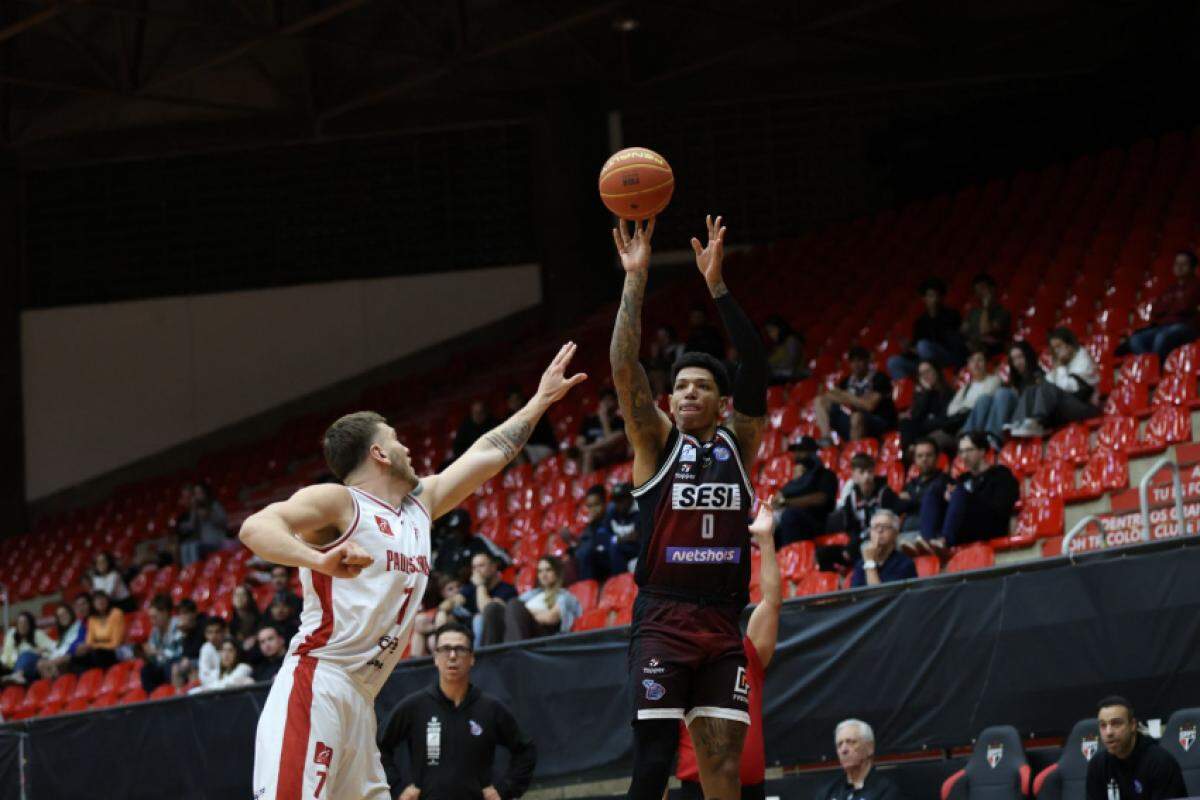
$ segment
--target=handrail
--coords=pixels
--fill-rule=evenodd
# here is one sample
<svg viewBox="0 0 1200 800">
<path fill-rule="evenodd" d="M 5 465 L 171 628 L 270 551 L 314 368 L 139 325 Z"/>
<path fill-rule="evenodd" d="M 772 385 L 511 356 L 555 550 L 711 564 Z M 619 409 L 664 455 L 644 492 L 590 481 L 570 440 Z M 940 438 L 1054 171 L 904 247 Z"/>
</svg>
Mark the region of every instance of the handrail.
<svg viewBox="0 0 1200 800">
<path fill-rule="evenodd" d="M 1062 555 L 1071 556 L 1070 546 L 1075 537 L 1092 521 L 1102 524 L 1102 520 L 1097 514 L 1088 514 L 1076 522 L 1063 538 L 1062 547 Z M 1106 540 L 1102 535 L 1101 540 L 1101 547 L 1106 546 Z"/>
<path fill-rule="evenodd" d="M 1147 542 L 1151 541 L 1150 513 L 1148 495 L 1148 491 L 1150 480 L 1165 467 L 1170 467 L 1172 474 L 1172 483 L 1175 494 L 1175 507 L 1181 535 L 1186 535 L 1186 522 L 1184 513 L 1182 484 L 1178 464 L 1167 456 L 1163 456 L 1151 465 L 1139 482 L 1139 501 L 1142 518 L 1142 541 Z"/>
</svg>

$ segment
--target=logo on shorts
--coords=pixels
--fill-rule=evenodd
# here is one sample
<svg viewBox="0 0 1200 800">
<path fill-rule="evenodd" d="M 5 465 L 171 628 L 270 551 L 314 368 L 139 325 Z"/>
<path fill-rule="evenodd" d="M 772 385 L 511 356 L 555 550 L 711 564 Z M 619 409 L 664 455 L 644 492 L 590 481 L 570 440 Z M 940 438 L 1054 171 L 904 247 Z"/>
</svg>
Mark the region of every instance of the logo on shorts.
<svg viewBox="0 0 1200 800">
<path fill-rule="evenodd" d="M 329 766 L 331 762 L 333 754 L 333 749 L 320 741 L 316 741 L 315 750 L 313 758 L 314 763 L 325 766 Z"/>
<path fill-rule="evenodd" d="M 727 448 L 723 446 L 718 446 L 713 449 L 713 456 L 719 461 L 723 462 L 728 460 L 731 456 L 731 451 Z"/>
<path fill-rule="evenodd" d="M 739 666 L 735 680 L 734 693 L 745 697 L 749 696 L 751 688 L 747 676 L 745 668 Z"/>
<path fill-rule="evenodd" d="M 1099 744 L 1098 736 L 1084 736 L 1081 740 L 1081 751 L 1086 760 L 1089 762 L 1098 750 Z"/>
<path fill-rule="evenodd" d="M 642 669 L 645 674 L 662 674 L 666 671 L 657 658 L 650 658 L 647 663 L 647 666 Z"/>
<path fill-rule="evenodd" d="M 478 737 L 482 735 L 483 731 L 482 727 L 474 720 L 469 720 L 469 728 L 471 735 Z"/>
<path fill-rule="evenodd" d="M 1190 725 L 1180 727 L 1178 737 L 1180 746 L 1186 751 L 1190 751 L 1191 746 L 1195 743 L 1197 736 L 1197 727 L 1194 723 Z"/>
<path fill-rule="evenodd" d="M 666 692 L 665 687 L 653 680 L 649 679 L 644 679 L 641 684 L 645 687 L 645 695 L 648 700 L 653 701 L 659 701 L 665 696 Z"/>
<path fill-rule="evenodd" d="M 697 448 L 691 444 L 684 444 L 681 452 L 680 459 L 681 462 L 695 462 L 697 459 Z"/>
<path fill-rule="evenodd" d="M 719 565 L 740 563 L 740 549 L 735 547 L 682 547 L 670 546 L 665 549 L 666 560 L 668 564 L 712 564 Z"/>
<path fill-rule="evenodd" d="M 989 767 L 995 769 L 1003 758 L 1003 754 L 1004 748 L 1002 743 L 994 743 L 987 746 L 986 757 Z"/>
<path fill-rule="evenodd" d="M 375 515 L 374 518 L 381 533 L 382 533 L 388 536 L 395 537 L 388 521 L 380 516 Z"/>
</svg>

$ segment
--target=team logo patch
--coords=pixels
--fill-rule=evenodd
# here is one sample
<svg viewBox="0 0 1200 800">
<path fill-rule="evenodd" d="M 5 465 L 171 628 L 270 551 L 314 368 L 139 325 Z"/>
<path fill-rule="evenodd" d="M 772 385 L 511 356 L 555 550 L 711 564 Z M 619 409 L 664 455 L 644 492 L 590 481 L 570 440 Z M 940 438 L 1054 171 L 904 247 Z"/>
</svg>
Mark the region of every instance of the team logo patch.
<svg viewBox="0 0 1200 800">
<path fill-rule="evenodd" d="M 987 762 L 990 768 L 995 769 L 1001 761 L 1003 757 L 1004 748 L 1002 743 L 988 744 L 986 754 Z"/>
<path fill-rule="evenodd" d="M 388 536 L 395 536 L 388 521 L 380 516 L 375 515 L 374 518 L 381 533 L 382 533 Z"/>
<path fill-rule="evenodd" d="M 1195 742 L 1197 737 L 1197 726 L 1194 724 L 1185 726 L 1181 726 L 1178 734 L 1179 744 L 1185 751 L 1189 751 Z"/>
<path fill-rule="evenodd" d="M 681 451 L 680 458 L 680 462 L 695 462 L 697 459 L 697 448 L 691 444 L 684 444 Z"/>
<path fill-rule="evenodd" d="M 746 673 L 745 667 L 739 667 L 736 676 L 734 689 L 734 693 L 748 697 L 751 689 Z"/>
<path fill-rule="evenodd" d="M 472 735 L 477 737 L 482 735 L 483 731 L 482 727 L 474 720 L 469 720 L 469 728 Z"/>
<path fill-rule="evenodd" d="M 711 564 L 715 565 L 740 563 L 741 549 L 736 547 L 667 547 L 665 551 L 666 560 L 668 564 Z"/>
<path fill-rule="evenodd" d="M 1084 736 L 1081 740 L 1081 752 L 1087 761 L 1091 760 L 1098 750 L 1099 744 L 1098 736 Z"/>
<path fill-rule="evenodd" d="M 649 679 L 644 679 L 641 684 L 645 687 L 645 695 L 648 700 L 653 701 L 659 701 L 665 696 L 666 690 L 664 686 L 653 680 Z"/>
<path fill-rule="evenodd" d="M 333 749 L 320 741 L 316 741 L 313 762 L 319 765 L 330 766 L 333 754 Z"/>
<path fill-rule="evenodd" d="M 665 673 L 666 669 L 662 667 L 658 658 L 650 658 L 643 670 L 644 674 L 652 675 L 656 675 Z"/>
<path fill-rule="evenodd" d="M 727 448 L 723 446 L 716 446 L 713 450 L 713 455 L 716 460 L 723 462 L 728 460 L 731 456 L 731 451 Z"/>
</svg>

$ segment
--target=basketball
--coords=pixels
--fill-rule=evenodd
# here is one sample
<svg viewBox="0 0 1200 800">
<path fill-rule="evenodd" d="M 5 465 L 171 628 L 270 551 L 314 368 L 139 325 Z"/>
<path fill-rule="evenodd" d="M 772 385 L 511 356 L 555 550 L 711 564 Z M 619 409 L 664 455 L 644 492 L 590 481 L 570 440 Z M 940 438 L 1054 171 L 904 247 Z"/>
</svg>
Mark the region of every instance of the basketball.
<svg viewBox="0 0 1200 800">
<path fill-rule="evenodd" d="M 674 186 L 673 173 L 665 158 L 651 150 L 639 147 L 631 147 L 618 151 L 607 160 L 600 172 L 599 181 L 600 196 L 606 207 L 614 214 L 623 220 L 644 220 L 661 213 L 670 201 Z"/>
</svg>

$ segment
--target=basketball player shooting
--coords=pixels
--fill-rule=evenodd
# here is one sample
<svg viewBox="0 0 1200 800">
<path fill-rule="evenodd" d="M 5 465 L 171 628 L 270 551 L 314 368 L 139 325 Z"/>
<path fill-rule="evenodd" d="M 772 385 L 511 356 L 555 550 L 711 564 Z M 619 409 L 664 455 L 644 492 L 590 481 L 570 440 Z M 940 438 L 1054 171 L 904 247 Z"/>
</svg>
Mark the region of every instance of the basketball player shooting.
<svg viewBox="0 0 1200 800">
<path fill-rule="evenodd" d="M 748 600 L 751 561 L 748 516 L 754 500 L 747 467 L 753 463 L 766 417 L 767 360 L 757 330 L 727 290 L 722 274 L 724 225 L 709 216 L 707 245 L 691 239 L 697 265 L 742 361 L 732 382 L 722 361 L 703 353 L 685 352 L 673 366 L 669 416 L 657 407 L 638 355 L 641 342 L 641 312 L 648 275 L 654 220 L 635 227 L 631 237 L 623 222 L 612 232 L 626 277 L 610 348 L 610 362 L 627 433 L 635 452 L 633 472 L 641 549 L 634 578 L 640 588 L 633 614 L 628 662 L 635 702 L 633 779 L 628 797 L 638 800 L 662 800 L 677 747 L 679 719 L 685 721 L 695 745 L 700 779 L 706 799 L 734 800 L 740 796 L 739 763 L 748 724 L 749 690 L 739 617 Z M 733 409 L 728 428 L 719 423 L 730 395 Z"/>
<path fill-rule="evenodd" d="M 315 798 L 363 798 L 391 800 L 376 741 L 374 698 L 404 652 L 430 571 L 430 522 L 451 510 L 518 455 L 544 411 L 587 377 L 583 374 L 565 375 L 577 345 L 564 344 L 542 376 L 537 392 L 525 407 L 485 435 L 440 474 L 417 478 L 405 447 L 383 417 L 370 411 L 340 417 L 323 435 L 325 461 L 342 483 L 303 487 L 286 501 L 273 504 L 246 519 L 239 534 L 243 544 L 269 562 L 299 567 L 303 593 L 302 622 L 261 712 L 256 735 L 253 787 L 256 800 L 297 800 Z"/>
</svg>

